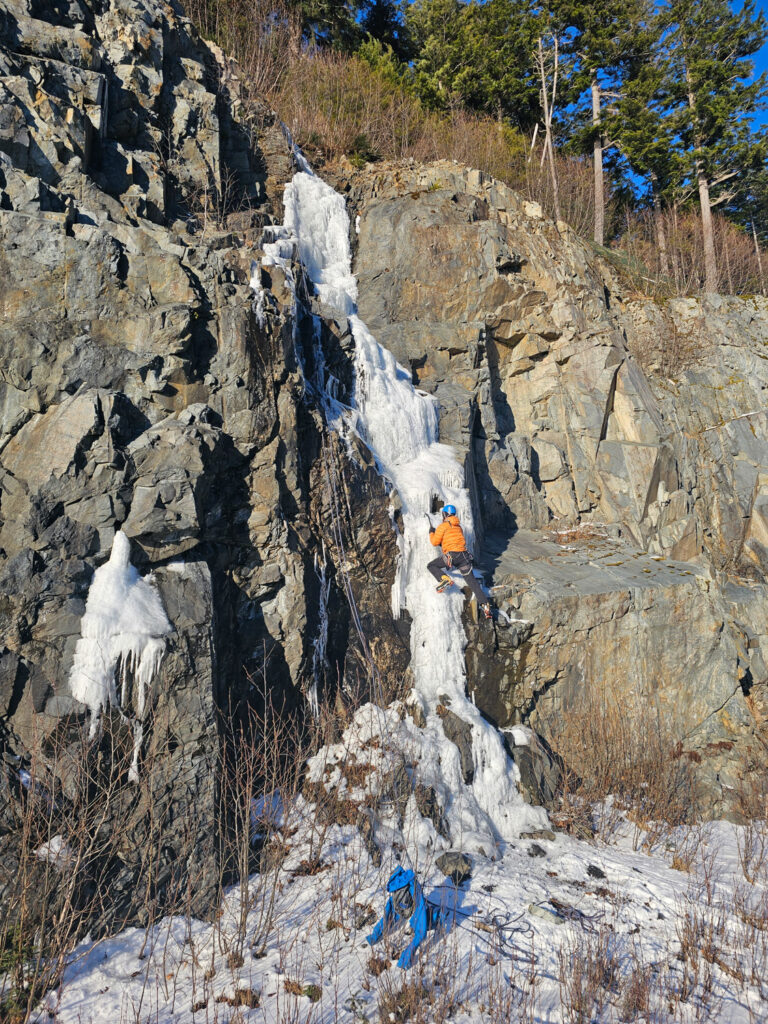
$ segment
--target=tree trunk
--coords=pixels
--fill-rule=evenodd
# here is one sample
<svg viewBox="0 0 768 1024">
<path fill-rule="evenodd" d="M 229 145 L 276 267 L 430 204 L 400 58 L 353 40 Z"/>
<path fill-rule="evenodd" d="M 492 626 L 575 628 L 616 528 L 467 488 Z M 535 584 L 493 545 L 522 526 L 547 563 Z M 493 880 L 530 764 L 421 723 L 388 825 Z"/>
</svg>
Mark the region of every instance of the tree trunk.
<svg viewBox="0 0 768 1024">
<path fill-rule="evenodd" d="M 677 295 L 681 295 L 678 267 L 679 266 L 678 255 L 680 251 L 678 225 L 678 208 L 676 203 L 673 208 L 673 217 L 674 231 L 673 238 L 674 268 L 675 290 Z"/>
<path fill-rule="evenodd" d="M 705 279 L 705 292 L 713 293 L 717 291 L 717 267 L 714 243 L 713 227 L 708 179 L 701 160 L 698 156 L 695 161 L 695 165 L 700 201 L 704 251 Z M 688 104 L 693 116 L 695 127 L 697 123 L 695 96 L 691 87 L 691 78 L 690 71 L 686 64 L 686 80 L 689 88 L 688 97 Z M 700 149 L 701 141 L 694 126 L 694 145 L 696 149 Z"/>
<path fill-rule="evenodd" d="M 651 171 L 652 200 L 653 212 L 656 235 L 659 254 L 659 262 L 661 274 L 668 278 L 670 273 L 666 238 L 660 197 L 658 191 L 658 177 Z"/>
<path fill-rule="evenodd" d="M 704 251 L 705 281 L 705 292 L 715 293 L 718 288 L 718 279 L 714 240 L 713 222 L 711 210 L 708 179 L 699 161 L 697 161 L 697 174 L 701 211 Z"/>
<path fill-rule="evenodd" d="M 602 133 L 597 133 L 593 143 L 594 202 L 594 241 L 600 245 L 604 245 L 604 221 L 605 217 L 604 204 L 603 157 L 603 140 Z M 592 80 L 591 86 L 592 104 L 592 125 L 597 128 L 600 124 L 600 88 L 595 75 Z"/>
<path fill-rule="evenodd" d="M 764 296 L 766 294 L 761 254 L 761 251 L 755 227 L 754 220 L 751 222 L 753 238 L 757 260 L 759 275 L 761 291 Z"/>
<path fill-rule="evenodd" d="M 551 125 L 556 99 L 557 80 L 559 65 L 558 38 L 554 35 L 554 65 L 551 104 L 549 100 L 543 42 L 542 37 L 538 38 L 538 59 L 542 88 L 542 97 L 545 119 L 545 148 L 549 156 L 549 163 L 553 193 L 553 201 L 556 223 L 562 221 L 559 202 L 559 192 L 551 133 Z"/>
</svg>

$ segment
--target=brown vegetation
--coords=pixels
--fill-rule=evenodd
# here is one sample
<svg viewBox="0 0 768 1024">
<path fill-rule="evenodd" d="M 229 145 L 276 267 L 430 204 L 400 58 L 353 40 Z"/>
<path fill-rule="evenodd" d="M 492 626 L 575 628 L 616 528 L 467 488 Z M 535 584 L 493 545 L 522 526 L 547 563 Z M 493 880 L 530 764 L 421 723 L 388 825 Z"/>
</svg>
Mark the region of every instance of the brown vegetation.
<svg viewBox="0 0 768 1024">
<path fill-rule="evenodd" d="M 597 828 L 608 836 L 624 813 L 635 823 L 637 841 L 651 846 L 679 825 L 696 821 L 698 812 L 691 759 L 683 753 L 676 739 L 677 733 L 669 716 L 648 704 L 632 708 L 609 692 L 599 693 L 589 691 L 582 695 L 578 707 L 570 708 L 558 727 L 550 727 L 546 738 L 563 759 L 565 782 L 561 808 L 556 818 L 578 834 L 588 835 L 592 806 L 599 806 Z"/>
<path fill-rule="evenodd" d="M 446 113 L 427 110 L 385 51 L 373 45 L 352 55 L 304 47 L 296 7 L 285 0 L 189 0 L 186 10 L 206 38 L 215 39 L 240 65 L 254 124 L 264 113 L 263 102 L 275 110 L 315 166 L 347 156 L 357 167 L 371 161 L 410 158 L 424 162 L 447 158 L 481 170 L 508 184 L 530 201 L 539 203 L 547 216 L 555 218 L 556 190 L 561 218 L 585 239 L 592 236 L 595 203 L 591 160 L 554 151 L 555 176 L 545 164 L 542 138 L 532 141 L 499 120 L 455 106 Z M 610 249 L 596 248 L 620 269 L 637 292 L 659 297 L 696 294 L 704 288 L 704 247 L 700 216 L 695 209 L 675 207 L 657 216 L 650 210 L 624 211 L 609 193 L 605 205 L 606 235 L 613 238 Z M 760 252 L 749 235 L 723 216 L 714 216 L 719 291 L 731 294 L 765 293 L 764 267 L 768 267 L 768 254 Z"/>
</svg>

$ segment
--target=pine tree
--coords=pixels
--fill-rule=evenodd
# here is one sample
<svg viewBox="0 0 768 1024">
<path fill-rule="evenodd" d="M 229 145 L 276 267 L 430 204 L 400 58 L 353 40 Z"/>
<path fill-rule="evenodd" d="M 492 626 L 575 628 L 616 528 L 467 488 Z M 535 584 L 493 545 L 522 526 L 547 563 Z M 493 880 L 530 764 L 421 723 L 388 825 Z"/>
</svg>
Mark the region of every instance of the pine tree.
<svg viewBox="0 0 768 1024">
<path fill-rule="evenodd" d="M 357 0 L 290 0 L 292 6 L 299 11 L 302 25 L 302 33 L 305 39 L 319 46 L 331 46 L 346 51 L 351 51 L 362 35 L 357 19 L 359 7 Z"/>
<path fill-rule="evenodd" d="M 631 176 L 643 180 L 653 214 L 661 271 L 667 277 L 670 271 L 663 215 L 665 207 L 676 200 L 684 172 L 673 116 L 665 108 L 665 86 L 668 72 L 665 54 L 661 46 L 662 20 L 651 13 L 649 8 L 634 34 L 634 43 L 624 56 L 621 69 L 621 88 L 606 122 L 609 135 L 616 145 L 620 160 L 629 165 Z"/>
<path fill-rule="evenodd" d="M 768 140 L 762 139 L 762 145 L 758 151 L 761 158 L 756 163 L 755 167 L 745 174 L 738 193 L 729 205 L 728 212 L 732 218 L 752 233 L 763 247 L 768 247 L 768 166 L 766 166 L 766 151 Z"/>
<path fill-rule="evenodd" d="M 407 22 L 415 40 L 418 54 L 414 62 L 416 88 L 425 105 L 443 110 L 458 102 L 469 108 L 502 119 L 524 131 L 532 130 L 540 116 L 539 89 L 533 57 L 536 43 L 537 23 L 529 0 L 490 0 L 465 4 L 452 0 L 416 0 L 408 11 Z"/>
<path fill-rule="evenodd" d="M 505 120 L 525 132 L 533 130 L 541 115 L 539 87 L 534 60 L 534 54 L 539 28 L 530 0 L 489 0 L 468 5 L 464 21 L 464 41 L 467 64 L 455 78 L 455 88 L 465 104 L 474 109 Z"/>
<path fill-rule="evenodd" d="M 716 292 L 718 279 L 711 208 L 733 197 L 733 181 L 753 163 L 759 143 L 750 132 L 749 116 L 765 105 L 768 86 L 765 74 L 752 81 L 754 64 L 750 59 L 766 40 L 767 26 L 762 14 L 756 15 L 753 0 L 746 0 L 742 9 L 734 13 L 727 0 L 669 0 L 667 45 L 670 71 L 670 99 L 676 114 L 677 130 L 688 160 L 691 178 L 698 190 L 704 245 L 704 287 L 707 292 Z"/>
<path fill-rule="evenodd" d="M 598 3 L 588 0 L 552 0 L 552 12 L 570 31 L 569 50 L 577 62 L 570 86 L 582 97 L 582 114 L 587 99 L 587 127 L 577 131 L 573 140 L 577 146 L 590 146 L 593 159 L 595 220 L 594 225 L 594 240 L 602 246 L 605 238 L 605 214 L 604 153 L 607 148 L 605 98 L 615 101 L 620 97 L 626 68 L 637 51 L 644 22 L 650 15 L 648 0 L 602 0 Z"/>
<path fill-rule="evenodd" d="M 413 44 L 407 29 L 400 5 L 396 0 L 363 0 L 361 7 L 360 27 L 366 35 L 390 48 L 397 59 L 405 63 L 414 55 Z"/>
<path fill-rule="evenodd" d="M 430 109 L 447 109 L 455 97 L 454 82 L 457 76 L 466 65 L 466 56 L 464 42 L 464 20 L 467 7 L 457 0 L 414 0 L 406 13 L 406 23 L 417 52 L 413 65 L 415 88 L 423 104 Z"/>
</svg>

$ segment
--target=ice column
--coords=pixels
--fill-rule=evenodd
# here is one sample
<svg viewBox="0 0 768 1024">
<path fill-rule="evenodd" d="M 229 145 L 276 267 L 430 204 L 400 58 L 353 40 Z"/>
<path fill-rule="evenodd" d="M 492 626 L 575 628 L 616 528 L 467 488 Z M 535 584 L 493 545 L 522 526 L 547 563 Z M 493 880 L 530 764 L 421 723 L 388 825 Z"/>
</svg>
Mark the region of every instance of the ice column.
<svg viewBox="0 0 768 1024">
<path fill-rule="evenodd" d="M 165 650 L 167 635 L 173 631 L 156 588 L 140 576 L 130 561 L 130 542 L 121 530 L 115 536 L 109 560 L 96 570 L 90 588 L 69 679 L 71 695 L 91 710 L 90 737 L 96 735 L 102 711 L 111 706 L 119 708 L 125 717 L 131 718 L 134 732 L 134 749 L 131 777 L 137 779 L 138 756 L 143 734 L 142 726 L 148 689 L 160 666 Z M 128 685 L 133 679 L 135 715 L 128 714 Z M 121 695 L 117 694 L 117 679 L 121 682 Z"/>
</svg>

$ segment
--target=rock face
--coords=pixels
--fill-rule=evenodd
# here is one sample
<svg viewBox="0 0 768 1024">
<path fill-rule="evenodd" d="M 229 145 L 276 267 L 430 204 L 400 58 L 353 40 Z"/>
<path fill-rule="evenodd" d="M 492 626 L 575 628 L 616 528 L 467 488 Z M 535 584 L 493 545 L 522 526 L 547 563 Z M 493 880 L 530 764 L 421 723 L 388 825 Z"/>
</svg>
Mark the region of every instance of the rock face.
<svg viewBox="0 0 768 1024">
<path fill-rule="evenodd" d="M 353 338 L 312 299 L 300 304 L 283 269 L 259 266 L 264 229 L 282 221 L 281 187 L 292 173 L 291 154 L 273 115 L 250 102 L 235 69 L 216 48 L 200 41 L 177 7 L 162 0 L 0 0 L 0 755 L 0 899 L 10 906 L 20 861 L 10 825 L 32 795 L 49 807 L 103 811 L 113 846 L 93 867 L 103 894 L 96 929 L 147 920 L 148 907 L 165 908 L 181 890 L 192 913 L 208 913 L 232 864 L 227 846 L 231 807 L 222 807 L 221 755 L 246 709 L 307 708 L 306 695 L 320 694 L 344 706 L 408 680 L 409 622 L 392 620 L 390 594 L 397 558 L 396 507 L 363 444 L 329 432 L 311 386 L 320 353 L 345 402 L 354 389 Z M 361 316 L 440 405 L 441 439 L 460 451 L 476 508 L 480 560 L 508 621 L 480 629 L 468 613 L 468 687 L 482 711 L 502 728 L 524 721 L 545 732 L 593 689 L 633 695 L 673 719 L 683 749 L 701 760 L 701 782 L 716 810 L 723 809 L 759 738 L 767 698 L 768 449 L 765 405 L 768 304 L 763 299 L 641 302 L 581 240 L 543 220 L 537 208 L 475 172 L 443 163 L 384 167 L 335 176 L 360 220 L 355 239 Z M 131 729 L 115 708 L 90 741 L 88 710 L 73 698 L 68 682 L 90 583 L 120 529 L 130 539 L 132 563 L 156 585 L 173 630 L 150 694 L 137 783 L 129 781 Z M 550 800 L 557 766 L 512 747 L 537 801 Z M 443 730 L 460 751 L 463 778 L 474 772 L 471 726 L 446 709 Z M 418 811 L 446 831 L 434 793 L 416 792 Z M 294 261 L 299 295 L 309 292 Z"/>
<path fill-rule="evenodd" d="M 764 510 L 768 480 L 767 364 L 768 302 L 763 298 L 675 300 L 662 307 L 631 295 L 617 274 L 568 229 L 544 221 L 537 208 L 494 181 L 446 162 L 424 168 L 413 165 L 368 169 L 339 179 L 359 217 L 355 268 L 359 281 L 361 315 L 424 389 L 439 399 L 441 438 L 462 453 L 482 538 L 478 554 L 488 583 L 514 623 L 500 622 L 492 637 L 469 620 L 468 683 L 479 706 L 502 727 L 523 720 L 545 730 L 591 691 L 632 698 L 668 718 L 685 751 L 704 761 L 700 776 L 714 808 L 724 808 L 753 754 L 758 751 L 766 699 L 766 560 Z"/>
<path fill-rule="evenodd" d="M 302 705 L 310 687 L 365 693 L 371 669 L 346 597 L 350 594 L 381 670 L 401 675 L 407 663 L 407 624 L 393 623 L 389 609 L 396 551 L 385 490 L 366 451 L 351 459 L 307 401 L 297 351 L 318 332 L 341 382 L 351 383 L 342 331 L 298 312 L 280 270 L 261 271 L 263 305 L 256 311 L 250 280 L 264 224 L 282 220 L 280 187 L 292 173 L 289 149 L 271 114 L 245 116 L 237 74 L 216 48 L 201 42 L 175 5 L 156 0 L 55 4 L 8 0 L 0 4 L 0 572 L 4 594 L 0 619 L 0 744 L 9 786 L 20 798 L 22 778 L 74 800 L 73 764 L 80 764 L 88 715 L 68 692 L 68 679 L 90 582 L 119 528 L 131 539 L 131 559 L 144 575 L 151 570 L 175 633 L 154 684 L 137 785 L 127 782 L 127 765 L 111 755 L 131 737 L 117 712 L 107 716 L 88 756 L 113 762 L 109 826 L 122 834 L 104 871 L 105 901 L 97 927 L 144 919 L 148 908 L 143 878 L 152 863 L 151 891 L 159 906 L 190 882 L 192 912 L 207 913 L 228 870 L 218 774 L 221 746 L 230 720 L 258 694 L 276 707 Z M 4 851 L 3 901 L 13 893 L 11 847 Z"/>
</svg>

